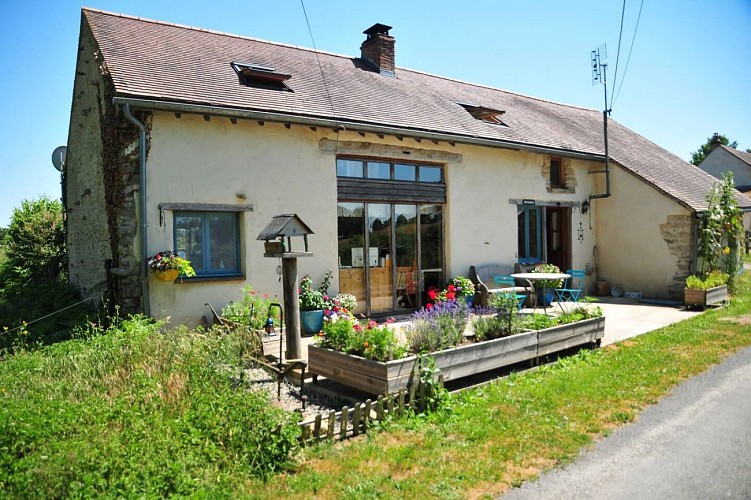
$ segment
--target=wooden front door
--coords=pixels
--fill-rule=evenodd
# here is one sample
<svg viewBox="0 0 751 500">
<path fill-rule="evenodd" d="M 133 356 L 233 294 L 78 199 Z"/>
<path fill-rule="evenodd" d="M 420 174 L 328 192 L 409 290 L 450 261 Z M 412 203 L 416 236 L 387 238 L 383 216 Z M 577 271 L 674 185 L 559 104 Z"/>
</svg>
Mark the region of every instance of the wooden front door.
<svg viewBox="0 0 751 500">
<path fill-rule="evenodd" d="M 557 265 L 562 272 L 564 272 L 571 267 L 570 251 L 571 247 L 571 232 L 570 217 L 571 211 L 569 207 L 546 207 L 546 246 L 547 262 Z"/>
</svg>

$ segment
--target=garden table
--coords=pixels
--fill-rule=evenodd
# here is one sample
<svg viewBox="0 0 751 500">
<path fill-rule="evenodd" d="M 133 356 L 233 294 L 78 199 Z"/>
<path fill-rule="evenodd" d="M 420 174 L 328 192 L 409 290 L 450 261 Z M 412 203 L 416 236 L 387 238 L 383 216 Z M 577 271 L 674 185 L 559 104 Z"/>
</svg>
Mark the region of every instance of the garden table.
<svg viewBox="0 0 751 500">
<path fill-rule="evenodd" d="M 537 286 L 534 282 L 543 281 L 552 281 L 571 278 L 571 274 L 561 273 L 528 273 L 514 273 L 509 276 L 527 281 L 529 285 L 534 291 L 534 310 L 536 310 L 537 300 L 539 294 L 539 290 Z M 544 313 L 547 314 L 546 306 L 546 301 L 542 301 Z"/>
</svg>

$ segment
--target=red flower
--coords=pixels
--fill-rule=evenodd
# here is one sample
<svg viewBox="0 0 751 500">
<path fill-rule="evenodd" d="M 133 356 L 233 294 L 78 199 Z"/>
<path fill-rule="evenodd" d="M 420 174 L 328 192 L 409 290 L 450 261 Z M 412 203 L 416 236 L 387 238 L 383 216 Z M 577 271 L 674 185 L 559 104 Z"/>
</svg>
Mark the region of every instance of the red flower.
<svg viewBox="0 0 751 500">
<path fill-rule="evenodd" d="M 367 325 L 367 326 L 368 329 L 372 329 L 376 327 L 377 326 L 377 322 L 374 320 L 370 320 Z"/>
<path fill-rule="evenodd" d="M 433 308 L 433 304 L 431 303 L 427 303 L 429 304 L 426 304 L 427 309 L 431 309 Z"/>
<path fill-rule="evenodd" d="M 437 295 L 435 289 L 429 289 L 427 293 L 430 300 L 435 300 Z"/>
<path fill-rule="evenodd" d="M 358 323 L 356 323 L 353 327 L 354 330 L 358 332 L 362 332 L 362 326 Z"/>
<path fill-rule="evenodd" d="M 455 293 L 452 291 L 450 291 L 446 293 L 446 299 L 449 300 L 455 300 Z"/>
<path fill-rule="evenodd" d="M 455 286 L 453 284 L 449 284 L 451 285 L 448 285 L 448 292 L 455 292 L 456 290 Z"/>
</svg>

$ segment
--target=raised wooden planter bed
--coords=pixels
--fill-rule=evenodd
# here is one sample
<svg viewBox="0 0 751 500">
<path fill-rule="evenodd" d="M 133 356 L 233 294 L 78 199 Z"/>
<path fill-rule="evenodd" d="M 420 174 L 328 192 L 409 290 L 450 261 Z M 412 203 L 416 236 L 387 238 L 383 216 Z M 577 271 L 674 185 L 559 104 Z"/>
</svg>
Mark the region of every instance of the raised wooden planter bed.
<svg viewBox="0 0 751 500">
<path fill-rule="evenodd" d="M 605 318 L 595 318 L 543 330 L 522 333 L 508 337 L 457 347 L 429 354 L 435 359 L 436 366 L 441 372 L 445 381 L 453 380 L 518 363 L 587 343 L 598 343 L 604 334 Z M 375 361 L 312 345 L 308 347 L 308 368 L 310 372 L 371 394 L 387 394 L 408 387 L 417 376 L 417 356 L 386 362 Z"/>
<path fill-rule="evenodd" d="M 706 289 L 707 290 L 692 289 L 684 288 L 684 302 L 686 306 L 706 308 L 706 306 L 720 304 L 728 300 L 728 292 L 727 285 L 722 285 L 722 286 Z"/>
<path fill-rule="evenodd" d="M 599 345 L 604 334 L 605 321 L 605 317 L 598 317 L 542 330 L 538 331 L 537 356 L 542 356 L 568 349 L 572 347 L 589 343 L 594 343 Z"/>
</svg>

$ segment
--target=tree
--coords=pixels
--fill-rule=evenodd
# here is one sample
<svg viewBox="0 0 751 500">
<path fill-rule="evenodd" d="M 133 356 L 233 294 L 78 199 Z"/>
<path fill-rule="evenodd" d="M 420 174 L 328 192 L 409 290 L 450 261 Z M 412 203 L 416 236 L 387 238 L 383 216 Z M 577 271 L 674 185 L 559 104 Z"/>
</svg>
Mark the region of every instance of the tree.
<svg viewBox="0 0 751 500">
<path fill-rule="evenodd" d="M 65 243 L 62 204 L 58 201 L 43 197 L 38 200 L 23 200 L 21 208 L 14 209 L 10 224 L 5 233 L 5 261 L 0 272 L 0 286 L 8 293 L 16 293 L 19 289 L 52 282 L 65 281 L 64 267 Z"/>
<path fill-rule="evenodd" d="M 692 158 L 689 162 L 694 165 L 699 165 L 712 150 L 713 141 L 715 140 L 715 135 L 708 137 L 707 141 L 696 151 L 691 154 Z M 735 149 L 738 144 L 737 140 L 730 142 L 728 138 L 721 134 L 715 134 L 721 144 Z"/>
</svg>

